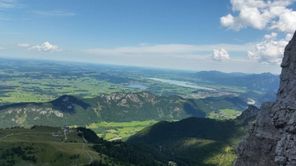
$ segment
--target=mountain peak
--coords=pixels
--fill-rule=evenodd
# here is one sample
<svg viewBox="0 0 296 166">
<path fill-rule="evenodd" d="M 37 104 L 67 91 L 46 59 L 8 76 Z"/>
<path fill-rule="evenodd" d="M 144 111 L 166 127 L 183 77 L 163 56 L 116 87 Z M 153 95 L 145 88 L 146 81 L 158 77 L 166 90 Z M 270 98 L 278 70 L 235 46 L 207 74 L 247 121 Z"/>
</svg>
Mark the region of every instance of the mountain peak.
<svg viewBox="0 0 296 166">
<path fill-rule="evenodd" d="M 252 105 L 249 105 L 247 109 L 244 111 L 242 113 L 239 117 L 236 118 L 236 121 L 241 124 L 246 124 L 255 120 L 256 117 L 259 112 L 259 110 L 256 106 Z"/>
<path fill-rule="evenodd" d="M 73 113 L 74 113 L 75 109 L 74 110 L 75 105 L 77 105 L 85 109 L 86 109 L 91 106 L 90 105 L 79 99 L 73 96 L 69 95 L 64 95 L 52 101 L 51 100 L 51 104 L 54 106 L 52 107 L 62 112 Z"/>
<path fill-rule="evenodd" d="M 238 146 L 238 158 L 235 164 L 237 166 L 266 166 L 264 165 L 275 166 L 279 165 L 284 166 L 295 166 L 296 164 L 296 113 L 296 41 L 296 32 L 292 39 L 286 47 L 283 60 L 281 65 L 282 69 L 280 77 L 280 87 L 277 96 L 276 102 L 263 104 L 257 117 L 256 122 L 249 132 L 249 136 Z"/>
<path fill-rule="evenodd" d="M 282 107 L 291 107 L 296 108 L 296 86 L 295 88 L 296 82 L 296 36 L 296 32 L 294 36 L 287 46 L 285 50 L 284 57 L 281 65 L 282 69 L 281 75 L 280 78 L 280 87 L 278 93 L 276 105 Z"/>
</svg>

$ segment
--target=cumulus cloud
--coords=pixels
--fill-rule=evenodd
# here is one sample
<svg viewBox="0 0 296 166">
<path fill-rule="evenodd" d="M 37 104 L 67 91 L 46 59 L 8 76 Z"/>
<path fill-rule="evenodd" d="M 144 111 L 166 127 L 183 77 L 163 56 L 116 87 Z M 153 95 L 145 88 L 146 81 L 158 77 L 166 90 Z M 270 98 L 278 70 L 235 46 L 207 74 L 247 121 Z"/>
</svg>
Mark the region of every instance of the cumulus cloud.
<svg viewBox="0 0 296 166">
<path fill-rule="evenodd" d="M 229 53 L 224 49 L 222 48 L 218 49 L 215 49 L 213 50 L 212 59 L 216 61 L 225 61 L 230 59 Z"/>
<path fill-rule="evenodd" d="M 235 25 L 235 18 L 230 14 L 227 15 L 220 18 L 220 20 L 221 24 L 226 27 L 230 27 L 234 29 L 237 29 L 242 28 L 237 25 Z"/>
<path fill-rule="evenodd" d="M 29 50 L 35 50 L 41 52 L 49 52 L 60 51 L 61 49 L 56 45 L 52 44 L 47 41 L 40 44 L 34 45 L 33 45 L 26 43 L 20 43 L 16 46 L 20 47 L 25 48 Z"/>
<path fill-rule="evenodd" d="M 253 47 L 253 43 L 248 43 L 246 44 L 218 44 L 202 45 L 180 44 L 156 44 L 158 45 L 141 44 L 136 46 L 124 47 L 102 48 L 98 48 L 86 49 L 84 52 L 88 54 L 92 58 L 96 58 L 105 63 L 112 63 L 119 62 L 116 64 L 139 64 L 166 65 L 176 66 L 178 62 L 183 64 L 197 62 L 208 62 L 214 63 L 217 65 L 221 65 L 220 61 L 224 61 L 231 60 L 228 52 L 235 52 L 239 54 L 243 54 Z M 236 59 L 232 59 L 232 62 L 238 60 Z M 124 63 L 125 59 L 127 62 Z"/>
<path fill-rule="evenodd" d="M 296 12 L 288 7 L 296 0 L 236 0 L 231 0 L 232 8 L 232 13 L 227 15 L 220 18 L 221 24 L 222 26 L 227 27 L 231 29 L 238 30 L 245 28 L 250 27 L 261 30 L 266 29 L 275 30 L 288 33 L 293 33 L 296 28 Z"/>
<path fill-rule="evenodd" d="M 263 63 L 274 64 L 280 64 L 283 57 L 285 47 L 288 43 L 291 37 L 291 34 L 289 34 L 283 39 L 278 39 L 278 34 L 276 33 L 270 33 L 272 34 L 265 35 L 264 40 L 258 43 L 255 48 L 251 51 L 248 51 L 248 56 L 250 59 L 258 61 Z"/>
<path fill-rule="evenodd" d="M 260 30 L 269 31 L 270 34 L 265 35 L 262 41 L 261 41 L 254 46 L 254 48 L 248 51 L 248 57 L 252 59 L 262 63 L 275 64 L 280 64 L 281 60 L 283 56 L 285 46 L 291 38 L 296 29 L 296 13 L 293 9 L 289 8 L 296 0 L 231 0 L 232 8 L 232 12 L 220 18 L 221 25 L 228 28 L 239 31 L 244 28 L 248 28 L 248 27 Z"/>
<path fill-rule="evenodd" d="M 273 29 L 277 29 L 283 32 L 292 33 L 296 30 L 296 11 L 288 10 L 286 11 L 280 15 L 278 21 L 273 24 L 271 28 Z"/>
<path fill-rule="evenodd" d="M 50 43 L 47 41 L 43 43 L 38 45 L 35 45 L 29 48 L 32 50 L 36 50 L 42 52 L 47 52 L 58 51 L 60 50 L 58 46 Z"/>
</svg>

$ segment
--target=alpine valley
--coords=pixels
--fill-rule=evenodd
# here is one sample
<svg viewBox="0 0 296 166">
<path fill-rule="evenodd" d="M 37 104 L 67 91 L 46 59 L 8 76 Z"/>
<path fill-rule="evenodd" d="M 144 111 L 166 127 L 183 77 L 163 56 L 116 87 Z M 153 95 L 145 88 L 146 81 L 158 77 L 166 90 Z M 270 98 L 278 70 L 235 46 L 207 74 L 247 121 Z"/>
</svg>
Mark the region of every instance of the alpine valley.
<svg viewBox="0 0 296 166">
<path fill-rule="evenodd" d="M 67 63 L 48 61 L 33 61 L 0 59 L 0 88 L 0 124 L 1 128 L 0 133 L 0 165 L 64 165 L 69 162 L 75 165 L 170 165 L 217 165 L 226 166 L 232 164 L 236 157 L 235 148 L 239 141 L 246 133 L 248 124 L 253 122 L 258 111 L 256 106 L 260 106 L 262 102 L 274 100 L 279 81 L 278 76 L 267 73 L 260 74 L 226 73 L 211 71 L 198 72 L 103 65 L 79 64 L 71 65 Z"/>
</svg>

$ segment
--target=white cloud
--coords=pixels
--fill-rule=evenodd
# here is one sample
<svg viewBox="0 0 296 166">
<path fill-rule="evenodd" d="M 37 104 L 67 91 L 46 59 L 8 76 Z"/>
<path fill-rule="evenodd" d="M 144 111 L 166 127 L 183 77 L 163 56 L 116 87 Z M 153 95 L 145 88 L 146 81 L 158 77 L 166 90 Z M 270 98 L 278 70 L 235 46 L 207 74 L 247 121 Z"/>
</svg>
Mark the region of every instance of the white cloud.
<svg viewBox="0 0 296 166">
<path fill-rule="evenodd" d="M 296 11 L 288 7 L 296 1 L 294 0 L 230 0 L 232 7 L 232 13 L 226 15 L 220 18 L 221 25 L 223 26 L 237 31 L 249 27 L 260 30 L 269 31 L 270 34 L 265 35 L 262 41 L 256 44 L 254 48 L 248 51 L 248 57 L 252 59 L 262 63 L 275 64 L 280 64 L 281 60 L 283 56 L 285 46 L 291 38 L 296 29 Z M 284 36 L 286 37 L 279 37 Z"/>
<path fill-rule="evenodd" d="M 212 59 L 218 61 L 225 61 L 230 59 L 229 53 L 223 48 L 219 48 L 221 49 L 215 49 L 213 50 Z"/>
<path fill-rule="evenodd" d="M 206 70 L 206 66 L 210 70 L 216 70 L 224 68 L 222 64 L 228 63 L 241 63 L 238 57 L 245 52 L 253 47 L 252 42 L 247 44 L 240 45 L 238 44 L 224 44 L 202 45 L 178 44 L 163 44 L 153 45 L 143 44 L 135 46 L 126 47 L 104 48 L 98 48 L 88 49 L 83 52 L 86 52 L 85 59 L 87 61 L 91 61 L 91 58 L 98 63 L 116 64 L 133 65 L 145 66 L 154 67 L 177 68 L 182 69 L 189 69 Z M 223 47 L 222 52 L 219 48 L 220 54 L 216 59 L 213 59 L 212 54 L 214 49 Z M 228 51 L 237 55 L 237 58 L 230 59 L 229 56 L 227 52 Z M 218 61 L 229 59 L 229 60 L 222 63 Z M 242 61 L 251 61 L 246 58 Z M 216 65 L 219 65 L 220 67 L 215 68 Z M 212 65 L 205 65 L 210 64 Z"/>
<path fill-rule="evenodd" d="M 104 48 L 94 48 L 86 50 L 87 53 L 98 55 L 150 55 L 152 54 L 161 56 L 164 55 L 173 56 L 196 55 L 207 54 L 207 55 L 211 54 L 212 50 L 216 49 L 217 48 L 224 48 L 230 51 L 238 52 L 242 52 L 246 51 L 251 48 L 253 44 L 249 43 L 243 45 L 233 44 L 224 44 L 204 45 L 200 45 L 178 44 L 169 44 L 147 45 L 142 45 L 127 47 Z"/>
<path fill-rule="evenodd" d="M 50 43 L 47 41 L 43 43 L 38 45 L 33 45 L 35 46 L 30 47 L 30 49 L 35 50 L 37 50 L 41 52 L 47 52 L 58 51 L 60 50 L 58 46 Z"/>
<path fill-rule="evenodd" d="M 26 48 L 27 48 L 31 46 L 30 44 L 26 43 L 20 43 L 16 45 L 19 47 Z"/>
<path fill-rule="evenodd" d="M 279 35 L 276 33 L 270 33 L 272 34 L 265 35 L 264 40 L 257 44 L 256 43 L 256 47 L 251 51 L 248 51 L 248 56 L 250 59 L 258 61 L 263 63 L 274 64 L 280 64 L 283 57 L 284 51 L 285 48 L 289 41 L 291 37 L 291 34 L 289 34 L 283 39 L 278 39 L 277 35 Z"/>
<path fill-rule="evenodd" d="M 283 32 L 292 33 L 294 33 L 296 29 L 296 11 L 288 10 L 286 10 L 286 11 L 282 13 L 279 17 L 278 21 L 273 24 L 272 25 L 271 29 L 277 29 Z"/>
<path fill-rule="evenodd" d="M 230 14 L 227 15 L 220 18 L 221 24 L 226 27 L 233 27 L 233 29 L 238 29 L 242 27 L 240 27 L 234 26 L 235 22 L 234 17 Z"/>
<path fill-rule="evenodd" d="M 147 45 L 149 44 L 126 47 L 104 48 L 98 48 L 88 49 L 83 52 L 87 53 L 84 57 L 83 61 L 90 61 L 99 63 L 127 65 L 132 65 L 152 67 L 172 68 L 196 70 L 212 70 L 231 71 L 230 68 L 237 68 L 228 64 L 241 64 L 247 62 L 254 64 L 259 63 L 255 62 L 255 63 L 246 58 L 241 60 L 240 56 L 244 53 L 248 51 L 247 50 L 252 48 L 254 44 L 250 43 L 241 45 L 237 44 L 224 44 L 202 45 L 176 44 L 169 44 Z M 214 60 L 212 56 L 213 50 L 218 48 L 224 48 L 219 50 L 219 62 L 218 57 Z M 230 58 L 227 51 L 236 55 L 236 58 Z M 239 71 L 245 70 L 250 72 L 251 70 L 246 70 L 241 68 L 236 70 Z M 220 61 L 222 60 L 226 60 L 222 63 Z"/>
<path fill-rule="evenodd" d="M 233 13 L 222 17 L 220 19 L 222 26 L 227 27 L 231 29 L 238 30 L 245 28 L 250 27 L 261 30 L 265 29 L 276 30 L 282 32 L 289 33 L 293 33 L 296 29 L 296 12 L 288 7 L 296 0 L 267 0 L 269 1 L 263 0 L 231 0 L 232 8 Z"/>
<path fill-rule="evenodd" d="M 141 66 L 147 67 L 168 68 L 192 70 L 196 70 L 200 71 L 205 70 L 216 70 L 228 72 L 233 72 L 233 69 L 238 72 L 253 72 L 257 73 L 266 72 L 271 72 L 278 73 L 280 68 L 275 68 L 274 65 L 260 65 L 258 62 L 250 60 L 246 58 L 239 58 L 254 46 L 251 42 L 250 44 L 240 45 L 221 44 L 213 45 L 189 45 L 175 44 L 175 47 L 179 45 L 180 48 L 175 48 L 172 45 L 151 45 L 127 47 L 105 48 L 97 48 L 85 50 L 84 52 L 78 53 L 71 53 L 71 60 L 75 60 L 74 54 L 76 54 L 78 62 L 87 62 L 108 64 Z M 213 49 L 217 49 L 218 48 L 223 48 L 233 55 L 229 60 L 223 61 L 223 63 L 212 58 Z M 83 54 L 86 50 L 83 60 L 79 55 Z M 181 51 L 187 45 L 188 50 L 184 49 Z M 166 52 L 164 48 L 164 46 L 166 46 Z M 174 52 L 174 49 L 179 50 Z M 148 52 L 147 49 L 151 49 Z"/>
<path fill-rule="evenodd" d="M 49 52 L 60 51 L 61 49 L 56 45 L 52 44 L 47 41 L 40 44 L 34 45 L 32 45 L 28 43 L 21 43 L 17 44 L 18 47 L 25 48 L 29 50 L 35 50 L 41 52 Z"/>
</svg>

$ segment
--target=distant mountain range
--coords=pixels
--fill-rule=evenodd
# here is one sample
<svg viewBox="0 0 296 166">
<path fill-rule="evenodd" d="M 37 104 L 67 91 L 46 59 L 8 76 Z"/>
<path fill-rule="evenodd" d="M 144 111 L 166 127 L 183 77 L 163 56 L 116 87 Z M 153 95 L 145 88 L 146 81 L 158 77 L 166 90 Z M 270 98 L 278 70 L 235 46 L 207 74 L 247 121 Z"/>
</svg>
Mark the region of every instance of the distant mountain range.
<svg viewBox="0 0 296 166">
<path fill-rule="evenodd" d="M 114 93 L 106 95 L 101 95 L 97 97 L 88 99 L 81 99 L 73 96 L 65 95 L 58 98 L 50 102 L 38 103 L 19 103 L 0 106 L 0 127 L 25 126 L 40 125 L 53 126 L 76 125 L 84 126 L 91 123 L 100 121 L 123 122 L 130 121 L 153 120 L 180 120 L 189 117 L 206 117 L 211 112 L 218 111 L 221 109 L 234 109 L 242 111 L 247 107 L 247 104 L 239 98 L 235 97 L 214 97 L 202 99 L 186 99 L 176 96 L 160 96 L 145 92 L 137 92 L 133 93 Z"/>
<path fill-rule="evenodd" d="M 240 86 L 245 87 L 249 89 L 254 91 L 256 90 L 268 92 L 276 92 L 276 91 L 279 86 L 279 77 L 280 76 L 269 73 L 255 74 L 235 73 L 225 73 L 217 71 L 201 71 L 203 72 L 198 72 L 194 74 L 195 78 L 198 80 L 206 81 L 210 83 L 215 83 L 223 85 Z"/>
</svg>

